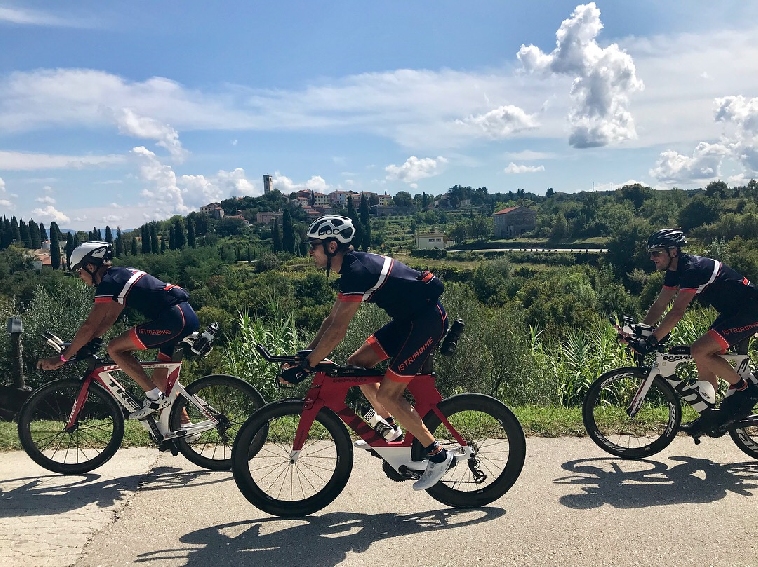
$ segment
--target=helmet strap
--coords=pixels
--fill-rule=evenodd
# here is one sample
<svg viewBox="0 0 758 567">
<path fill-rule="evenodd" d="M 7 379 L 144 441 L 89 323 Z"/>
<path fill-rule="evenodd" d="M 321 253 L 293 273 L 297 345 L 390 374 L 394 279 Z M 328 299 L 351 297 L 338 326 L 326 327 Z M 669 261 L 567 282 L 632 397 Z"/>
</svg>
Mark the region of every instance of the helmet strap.
<svg viewBox="0 0 758 567">
<path fill-rule="evenodd" d="M 339 250 L 339 244 L 336 249 L 333 253 L 329 251 L 329 243 L 333 241 L 338 242 L 333 239 L 328 239 L 323 241 L 323 249 L 325 254 L 327 258 L 326 271 L 326 276 L 328 281 L 329 278 L 332 260 L 336 255 Z"/>
</svg>

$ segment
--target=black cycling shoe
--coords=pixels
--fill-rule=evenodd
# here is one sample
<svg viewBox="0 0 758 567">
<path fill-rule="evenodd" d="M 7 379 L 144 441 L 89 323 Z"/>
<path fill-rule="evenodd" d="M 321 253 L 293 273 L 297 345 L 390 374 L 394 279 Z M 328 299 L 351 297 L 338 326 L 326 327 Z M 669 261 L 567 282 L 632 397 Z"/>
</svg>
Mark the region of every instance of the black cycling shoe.
<svg viewBox="0 0 758 567">
<path fill-rule="evenodd" d="M 700 416 L 691 422 L 680 425 L 680 430 L 694 437 L 699 437 L 703 435 L 709 434 L 723 426 L 725 420 L 721 411 L 717 409 L 708 409 L 702 412 Z"/>
<path fill-rule="evenodd" d="M 742 380 L 735 385 L 731 387 L 727 397 L 720 403 L 720 410 L 733 421 L 746 417 L 752 413 L 753 408 L 758 401 L 758 386 L 751 381 Z"/>
</svg>

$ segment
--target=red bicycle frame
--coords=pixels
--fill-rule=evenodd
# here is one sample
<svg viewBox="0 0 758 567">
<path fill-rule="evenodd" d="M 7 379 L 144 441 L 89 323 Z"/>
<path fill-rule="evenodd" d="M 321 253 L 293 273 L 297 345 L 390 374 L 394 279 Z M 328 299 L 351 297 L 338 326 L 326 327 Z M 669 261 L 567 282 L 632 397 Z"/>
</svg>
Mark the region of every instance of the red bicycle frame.
<svg viewBox="0 0 758 567">
<path fill-rule="evenodd" d="M 293 454 L 297 455 L 306 442 L 308 434 L 318 412 L 325 407 L 336 413 L 344 423 L 366 442 L 371 448 L 396 469 L 403 465 L 417 469 L 421 462 L 411 463 L 409 451 L 415 438 L 408 431 L 402 441 L 387 441 L 349 407 L 345 403 L 348 390 L 352 387 L 381 382 L 383 375 L 369 370 L 355 369 L 355 375 L 345 376 L 331 376 L 323 370 L 316 372 L 311 385 L 304 399 L 304 404 L 293 445 Z M 442 398 L 435 385 L 434 374 L 418 374 L 407 386 L 415 401 L 415 409 L 422 418 L 430 411 L 435 413 L 461 447 L 467 447 L 466 440 L 458 433 L 439 409 L 438 405 Z"/>
</svg>

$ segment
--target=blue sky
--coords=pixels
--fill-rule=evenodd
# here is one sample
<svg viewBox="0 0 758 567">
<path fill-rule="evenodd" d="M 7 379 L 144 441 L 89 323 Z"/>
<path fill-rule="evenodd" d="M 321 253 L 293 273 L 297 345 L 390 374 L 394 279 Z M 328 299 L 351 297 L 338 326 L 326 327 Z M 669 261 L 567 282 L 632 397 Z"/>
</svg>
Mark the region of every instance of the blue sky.
<svg viewBox="0 0 758 567">
<path fill-rule="evenodd" d="M 262 175 L 272 174 L 275 186 L 284 192 L 305 188 L 326 192 L 342 190 L 441 194 L 455 184 L 487 187 L 493 193 L 523 188 L 543 195 L 548 187 L 567 192 L 613 188 L 635 181 L 661 189 L 702 187 L 715 178 L 741 185 L 758 173 L 758 1 L 656 1 L 576 3 L 562 1 L 398 1 L 262 2 L 234 1 L 28 2 L 0 0 L 0 214 L 82 230 L 108 225 L 132 228 L 232 196 L 263 194 Z"/>
</svg>

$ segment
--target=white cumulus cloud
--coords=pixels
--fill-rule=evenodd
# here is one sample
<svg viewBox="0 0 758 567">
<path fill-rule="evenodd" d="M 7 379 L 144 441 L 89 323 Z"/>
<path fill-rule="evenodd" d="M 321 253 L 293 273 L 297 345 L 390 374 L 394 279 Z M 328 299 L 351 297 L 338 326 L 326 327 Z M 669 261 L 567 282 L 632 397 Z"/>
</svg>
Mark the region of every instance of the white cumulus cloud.
<svg viewBox="0 0 758 567">
<path fill-rule="evenodd" d="M 55 223 L 68 222 L 71 220 L 68 216 L 51 205 L 49 205 L 43 208 L 36 208 L 31 211 L 33 216 L 49 222 L 57 222 Z"/>
<path fill-rule="evenodd" d="M 505 105 L 483 114 L 475 115 L 471 115 L 464 119 L 455 120 L 457 124 L 466 126 L 477 132 L 483 133 L 487 137 L 493 139 L 501 139 L 510 135 L 524 130 L 536 128 L 538 124 L 534 116 L 528 114 L 522 109 L 516 106 L 510 105 Z"/>
<path fill-rule="evenodd" d="M 704 181 L 713 179 L 720 176 L 720 168 L 723 157 L 729 154 L 731 149 L 723 144 L 710 144 L 706 142 L 700 142 L 695 149 L 692 156 L 683 155 L 673 150 L 668 150 L 661 153 L 654 167 L 648 171 L 650 175 L 661 182 L 669 184 L 683 184 L 695 181 Z"/>
<path fill-rule="evenodd" d="M 182 147 L 177 131 L 172 127 L 157 120 L 147 117 L 139 115 L 129 108 L 123 108 L 114 112 L 114 118 L 118 127 L 120 132 L 136 137 L 156 140 L 158 146 L 165 148 L 171 155 L 179 160 L 185 159 L 186 151 Z"/>
<path fill-rule="evenodd" d="M 532 173 L 545 171 L 545 167 L 541 165 L 537 166 L 519 165 L 512 162 L 504 169 L 504 173 L 511 174 Z"/>
<path fill-rule="evenodd" d="M 571 91 L 573 104 L 568 117 L 571 129 L 569 144 L 578 148 L 604 146 L 637 137 L 633 118 L 628 109 L 629 95 L 644 88 L 643 83 L 637 78 L 633 58 L 616 44 L 601 48 L 596 39 L 603 26 L 600 20 L 600 12 L 594 2 L 577 6 L 570 18 L 564 20 L 556 34 L 556 48 L 547 55 L 534 45 L 522 46 L 518 53 L 518 57 L 526 71 L 546 75 L 556 74 L 570 76 L 573 80 Z"/>
<path fill-rule="evenodd" d="M 412 155 L 407 159 L 405 163 L 399 166 L 392 164 L 385 167 L 387 174 L 386 179 L 389 181 L 401 181 L 409 184 L 413 184 L 419 180 L 435 176 L 440 174 L 448 160 L 441 156 L 434 158 L 419 158 Z"/>
</svg>

